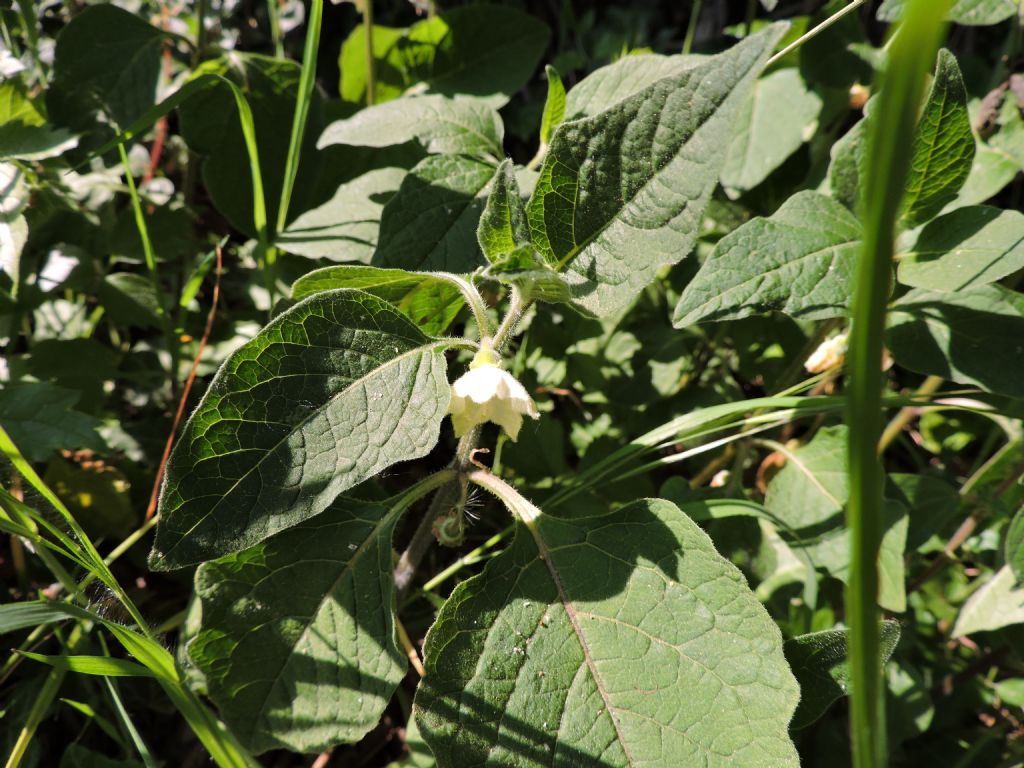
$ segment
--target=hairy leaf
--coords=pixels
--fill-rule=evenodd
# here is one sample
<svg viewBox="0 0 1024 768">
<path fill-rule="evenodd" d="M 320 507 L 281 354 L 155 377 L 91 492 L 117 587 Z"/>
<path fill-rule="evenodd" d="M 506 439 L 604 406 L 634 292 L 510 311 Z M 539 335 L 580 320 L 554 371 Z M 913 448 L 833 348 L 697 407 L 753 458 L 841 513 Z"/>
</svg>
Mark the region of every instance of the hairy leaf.
<svg viewBox="0 0 1024 768">
<path fill-rule="evenodd" d="M 1024 396 L 1024 350 L 1021 340 L 1024 336 L 1024 296 L 997 285 L 984 285 L 948 293 L 919 289 L 912 290 L 895 303 L 889 317 L 887 344 L 895 359 L 901 366 L 920 373 L 937 376 L 961 383 L 977 385 L 990 391 L 1015 397 Z"/>
<path fill-rule="evenodd" d="M 407 661 L 396 639 L 391 544 L 394 527 L 409 502 L 362 502 L 341 497 L 322 514 L 242 552 L 202 565 L 196 575 L 196 591 L 202 602 L 202 628 L 189 647 L 190 656 L 205 675 L 210 695 L 233 731 L 256 753 L 280 747 L 299 752 L 321 751 L 339 743 L 356 741 L 375 725 L 406 670 Z"/>
<path fill-rule="evenodd" d="M 378 247 L 371 260 L 375 266 L 428 271 L 470 272 L 483 263 L 476 237 L 476 230 L 484 204 L 483 191 L 495 173 L 495 168 L 490 164 L 459 155 L 434 155 L 423 160 L 407 174 L 397 193 L 385 205 L 382 215 Z"/>
<path fill-rule="evenodd" d="M 477 236 L 481 249 L 488 260 L 493 264 L 502 257 L 511 254 L 519 248 L 530 243 L 529 234 L 525 211 L 511 160 L 506 159 L 502 162 L 494 176 L 489 195 L 478 225 Z"/>
<path fill-rule="evenodd" d="M 353 261 L 368 262 L 376 249 L 381 216 L 385 204 L 398 189 L 407 172 L 397 168 L 383 168 L 371 171 L 346 184 L 342 184 L 328 202 L 299 216 L 277 239 L 277 245 L 285 251 L 312 258 L 325 258 L 341 262 Z"/>
<path fill-rule="evenodd" d="M 899 261 L 898 278 L 903 284 L 942 291 L 951 291 L 994 282 L 1024 267 L 1024 216 L 1020 212 L 983 206 L 972 206 L 957 209 L 932 221 L 920 232 L 914 245 Z"/>
<path fill-rule="evenodd" d="M 975 142 L 967 109 L 967 96 L 961 73 L 954 56 L 946 48 L 939 51 L 935 75 L 915 136 L 912 162 L 906 185 L 903 219 L 908 226 L 916 226 L 929 220 L 954 198 L 966 180 L 970 172 L 975 151 Z"/>
<path fill-rule="evenodd" d="M 806 727 L 822 716 L 832 703 L 846 695 L 849 689 L 848 646 L 849 629 L 834 629 L 799 636 L 786 641 L 784 648 L 785 655 L 800 685 L 801 693 L 800 702 L 790 727 L 794 730 Z M 901 635 L 900 625 L 898 621 L 887 620 L 879 623 L 879 654 L 883 663 L 889 659 L 897 646 Z"/>
<path fill-rule="evenodd" d="M 563 123 L 555 132 L 527 211 L 535 247 L 548 262 L 566 270 L 575 300 L 594 314 L 610 314 L 626 306 L 663 265 L 676 263 L 687 255 L 695 242 L 700 219 L 717 179 L 734 124 L 773 45 L 784 32 L 784 26 L 774 26 L 693 68 L 665 78 L 593 117 Z"/>
<path fill-rule="evenodd" d="M 554 130 L 565 119 L 566 99 L 566 91 L 558 71 L 552 66 L 548 65 L 545 70 L 548 83 L 548 89 L 541 121 L 540 134 L 540 142 L 542 146 L 549 143 Z"/>
<path fill-rule="evenodd" d="M 1018 11 L 1014 0 L 954 0 L 947 16 L 950 20 L 962 25 L 989 25 L 998 23 L 1011 17 Z M 884 0 L 877 12 L 877 19 L 884 21 L 897 21 L 901 17 L 908 0 Z"/>
<path fill-rule="evenodd" d="M 450 395 L 443 351 L 450 343 L 428 337 L 408 319 L 381 299 L 361 291 L 342 289 L 315 294 L 275 319 L 227 360 L 183 430 L 169 462 L 160 498 L 161 521 L 150 558 L 151 567 L 161 570 L 186 566 L 242 550 L 324 511 L 340 493 L 394 463 L 422 456 L 434 446 Z"/>
<path fill-rule="evenodd" d="M 1012 570 L 1017 583 L 1024 582 L 1024 508 L 1020 508 L 1014 516 L 1004 536 L 1004 556 L 1007 564 Z"/>
<path fill-rule="evenodd" d="M 431 153 L 482 155 L 497 158 L 503 156 L 502 144 L 504 129 L 498 113 L 486 103 L 478 99 L 462 97 L 449 98 L 440 94 L 405 98 L 368 107 L 359 111 L 352 117 L 332 123 L 324 130 L 317 143 L 319 149 L 334 144 L 342 144 L 373 147 L 384 147 L 417 140 Z"/>
<path fill-rule="evenodd" d="M 667 77 L 674 76 L 699 65 L 706 57 L 695 55 L 683 55 L 667 56 L 656 54 L 637 54 L 623 57 L 613 63 L 600 68 L 586 77 L 570 90 L 567 96 L 565 110 L 565 120 L 574 120 L 595 115 Z"/>
<path fill-rule="evenodd" d="M 786 68 L 773 71 L 757 81 L 751 98 L 737 121 L 736 133 L 727 151 L 721 178 L 722 185 L 735 193 L 751 189 L 762 182 L 814 134 L 822 107 L 822 98 L 808 88 L 797 68 Z"/>
<path fill-rule="evenodd" d="M 988 576 L 982 586 L 973 593 L 962 606 L 950 636 L 956 638 L 984 631 L 994 631 L 1005 627 L 1024 623 L 1024 587 L 1018 584 L 1013 571 L 1009 565 L 1005 565 L 994 574 Z"/>
<path fill-rule="evenodd" d="M 419 727 L 440 766 L 494 765 L 551 766 L 796 766 L 799 759 L 785 729 L 797 702 L 797 686 L 783 658 L 779 632 L 736 568 L 718 554 L 706 534 L 674 505 L 662 500 L 643 500 L 595 517 L 558 518 L 532 510 L 536 518 L 520 528 L 510 549 L 488 563 L 483 574 L 459 585 L 444 606 L 424 645 L 426 673 L 417 693 L 415 711 Z"/>
<path fill-rule="evenodd" d="M 73 409 L 80 396 L 78 392 L 44 382 L 6 383 L 0 391 L 0 423 L 23 454 L 31 461 L 45 461 L 59 450 L 85 448 L 99 451 L 103 448 L 103 441 L 95 431 L 101 422 L 94 417 Z"/>
<path fill-rule="evenodd" d="M 800 537 L 794 540 L 784 528 L 779 532 L 791 547 L 804 549 L 812 562 L 838 579 L 847 580 L 850 564 L 849 533 L 844 516 L 849 497 L 849 483 L 847 461 L 847 431 L 845 426 L 825 428 L 817 432 L 810 442 L 794 450 L 781 450 L 786 463 L 769 485 L 764 505 Z M 906 607 L 904 561 L 908 524 L 907 509 L 897 501 L 887 501 L 883 515 L 884 531 L 879 558 L 879 606 L 901 613 Z"/>
<path fill-rule="evenodd" d="M 384 299 L 408 317 L 426 333 L 434 335 L 445 332 L 463 305 L 463 297 L 457 286 L 450 281 L 429 273 L 408 272 L 396 269 L 385 269 L 366 266 L 345 265 L 327 267 L 308 273 L 294 283 L 291 297 L 297 301 L 323 291 L 341 288 L 359 289 Z"/>
<path fill-rule="evenodd" d="M 841 204 L 816 192 L 804 191 L 793 196 L 771 217 L 754 219 L 723 238 L 684 291 L 675 310 L 673 324 L 681 328 L 698 322 L 729 320 L 778 310 L 793 317 L 819 319 L 843 315 L 849 303 L 853 272 L 860 247 L 861 229 L 859 221 Z"/>
</svg>

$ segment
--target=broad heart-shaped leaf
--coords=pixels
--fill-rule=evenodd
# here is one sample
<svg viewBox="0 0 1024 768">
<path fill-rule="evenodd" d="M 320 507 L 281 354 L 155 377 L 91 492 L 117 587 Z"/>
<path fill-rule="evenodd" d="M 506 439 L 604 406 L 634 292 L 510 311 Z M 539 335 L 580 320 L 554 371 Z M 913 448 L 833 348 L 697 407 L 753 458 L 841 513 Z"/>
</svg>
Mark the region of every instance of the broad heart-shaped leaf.
<svg viewBox="0 0 1024 768">
<path fill-rule="evenodd" d="M 1024 216 L 1020 212 L 984 206 L 971 206 L 954 210 L 930 222 L 922 229 L 910 251 L 899 259 L 898 280 L 907 285 L 943 291 L 951 291 L 994 282 L 1024 267 Z"/>
<path fill-rule="evenodd" d="M 822 107 L 821 97 L 807 87 L 798 69 L 790 67 L 776 70 L 759 79 L 755 85 L 753 92 L 738 120 L 735 135 L 728 149 L 721 175 L 721 185 L 734 194 L 753 188 L 762 182 L 814 134 Z"/>
<path fill-rule="evenodd" d="M 408 317 L 427 334 L 435 335 L 445 332 L 465 302 L 461 293 L 455 284 L 434 274 L 352 265 L 340 265 L 327 267 L 308 273 L 294 283 L 292 289 L 292 299 L 299 300 L 323 291 L 341 288 L 359 289 L 384 299 Z"/>
<path fill-rule="evenodd" d="M 429 338 L 407 318 L 384 301 L 363 291 L 341 289 L 315 294 L 276 318 L 225 362 L 183 430 L 169 462 L 160 498 L 161 521 L 150 558 L 151 568 L 163 570 L 194 564 L 244 549 L 324 511 L 340 493 L 396 462 L 423 456 L 435 445 L 450 396 L 443 350 L 452 343 Z"/>
<path fill-rule="evenodd" d="M 424 644 L 426 674 L 418 689 L 414 710 L 419 728 L 442 768 L 482 765 L 676 768 L 680 766 L 796 766 L 799 761 L 786 729 L 797 702 L 797 685 L 783 657 L 780 632 L 746 584 L 740 572 L 716 552 L 708 536 L 671 502 L 645 499 L 601 516 L 565 518 L 537 513 L 529 528 L 521 525 L 509 550 L 489 562 L 482 574 L 458 585 L 443 607 Z"/>
<path fill-rule="evenodd" d="M 1011 17 L 1017 13 L 1018 7 L 1015 0 L 954 0 L 949 11 L 947 18 L 956 23 L 966 25 L 989 25 L 998 23 Z M 876 13 L 879 20 L 891 22 L 899 20 L 904 10 L 907 0 L 884 0 Z"/>
<path fill-rule="evenodd" d="M 608 315 L 628 305 L 663 265 L 677 263 L 689 253 L 696 239 L 699 222 L 718 177 L 735 122 L 766 59 L 785 28 L 780 24 L 749 38 L 696 67 L 662 79 L 595 116 L 564 123 L 556 130 L 527 210 L 534 246 L 551 265 L 565 269 L 575 300 L 594 314 Z"/>
<path fill-rule="evenodd" d="M 793 672 L 800 684 L 801 692 L 800 703 L 791 723 L 792 730 L 804 728 L 820 718 L 832 703 L 846 695 L 849 689 L 848 646 L 849 629 L 832 629 L 799 636 L 786 641 L 783 649 Z M 887 620 L 879 624 L 879 644 L 880 655 L 883 663 L 890 658 L 901 637 L 900 625 L 897 621 Z"/>
<path fill-rule="evenodd" d="M 412 86 L 423 83 L 429 92 L 449 95 L 462 94 L 484 97 L 495 107 L 500 107 L 523 86 L 533 73 L 548 43 L 550 32 L 543 22 L 514 8 L 483 4 L 476 4 L 437 14 L 406 29 L 375 29 L 374 46 L 377 81 L 383 85 L 377 95 L 383 99 L 393 98 Z M 341 60 L 341 96 L 350 101 L 365 102 L 366 70 L 365 30 L 360 26 L 354 30 L 343 46 Z"/>
<path fill-rule="evenodd" d="M 704 321 L 722 321 L 775 311 L 806 319 L 819 319 L 843 315 L 849 303 L 853 276 L 862 230 L 859 221 L 841 203 L 815 192 L 804 191 L 790 197 L 772 217 L 752 219 L 722 239 L 683 292 L 674 313 L 673 324 L 680 328 Z"/>
<path fill-rule="evenodd" d="M 77 131 L 94 132 L 101 123 L 94 118 L 97 110 L 120 126 L 127 127 L 155 103 L 160 73 L 160 61 L 166 35 L 132 13 L 112 5 L 96 5 L 75 16 L 59 34 L 54 54 L 54 80 L 47 92 L 47 107 L 52 121 Z"/>
<path fill-rule="evenodd" d="M 564 120 L 574 120 L 595 115 L 667 77 L 678 75 L 684 71 L 696 67 L 708 57 L 693 55 L 666 56 L 658 54 L 636 54 L 622 57 L 617 61 L 596 70 L 582 80 L 569 91 L 566 100 Z"/>
<path fill-rule="evenodd" d="M 916 372 L 940 377 L 961 383 L 977 385 L 989 391 L 1016 397 L 1024 395 L 1024 296 L 998 285 L 985 285 L 948 293 L 919 289 L 913 289 L 894 304 L 888 320 L 887 345 L 896 361 L 902 366 Z"/>
<path fill-rule="evenodd" d="M 419 141 L 429 153 L 480 155 L 498 158 L 503 156 L 503 140 L 504 128 L 498 113 L 487 103 L 478 99 L 463 97 L 452 98 L 441 95 L 425 95 L 404 98 L 364 108 L 351 117 L 329 124 L 317 142 L 317 147 L 321 149 L 332 144 L 342 144 L 372 147 L 386 147 L 414 140 Z"/>
<path fill-rule="evenodd" d="M 294 220 L 277 239 L 277 245 L 285 251 L 312 258 L 325 258 L 340 262 L 356 261 L 365 263 L 370 260 L 376 247 L 382 212 L 385 204 L 398 189 L 407 171 L 397 168 L 382 168 L 367 173 L 339 187 L 332 198 L 322 205 L 304 213 Z"/>
<path fill-rule="evenodd" d="M 846 426 L 824 428 L 816 433 L 810 442 L 794 450 L 779 448 L 787 462 L 769 484 L 764 505 L 800 537 L 796 540 L 781 528 L 780 533 L 790 547 L 803 549 L 814 564 L 840 580 L 846 581 L 850 565 L 849 538 L 844 516 L 849 497 Z M 900 613 L 906 609 L 904 559 L 908 525 L 907 510 L 900 502 L 886 500 L 883 516 L 884 533 L 879 558 L 879 606 Z"/>
<path fill-rule="evenodd" d="M 1005 627 L 1024 623 L 1024 586 L 1019 585 L 1010 566 L 1006 564 L 994 574 L 988 576 L 984 584 L 968 598 L 961 608 L 951 634 L 955 638 L 983 631 L 994 631 Z"/>
<path fill-rule="evenodd" d="M 476 229 L 484 206 L 483 191 L 495 172 L 493 165 L 461 155 L 434 155 L 424 159 L 407 174 L 398 191 L 386 204 L 382 214 L 378 246 L 371 261 L 376 266 L 414 270 L 468 273 L 483 263 L 476 237 Z"/>
<path fill-rule="evenodd" d="M 323 513 L 246 550 L 202 565 L 196 575 L 196 592 L 202 602 L 202 628 L 189 647 L 191 658 L 205 675 L 210 695 L 231 729 L 254 753 L 282 747 L 297 752 L 317 752 L 339 743 L 356 741 L 375 725 L 408 666 L 397 640 L 394 617 L 395 595 L 392 574 L 392 533 L 409 500 L 400 498 L 386 502 L 364 502 L 341 497 Z"/>
<path fill-rule="evenodd" d="M 1004 535 L 1004 556 L 1007 564 L 1013 572 L 1015 580 L 1019 583 L 1024 582 L 1024 508 L 1020 508 L 1014 516 Z"/>
<path fill-rule="evenodd" d="M 914 143 L 912 164 L 906 184 L 903 219 L 907 226 L 913 227 L 929 220 L 954 198 L 969 175 L 975 151 L 975 142 L 968 115 L 966 90 L 955 57 L 945 48 L 939 51 L 935 75 L 919 123 Z"/>
</svg>

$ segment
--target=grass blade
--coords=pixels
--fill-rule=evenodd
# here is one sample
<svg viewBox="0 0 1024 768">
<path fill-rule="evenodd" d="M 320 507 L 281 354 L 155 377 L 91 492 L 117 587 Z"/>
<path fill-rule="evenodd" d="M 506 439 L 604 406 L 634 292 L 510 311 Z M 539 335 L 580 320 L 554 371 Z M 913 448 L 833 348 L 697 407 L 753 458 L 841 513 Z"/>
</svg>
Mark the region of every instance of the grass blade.
<svg viewBox="0 0 1024 768">
<path fill-rule="evenodd" d="M 879 103 L 869 130 L 864 202 L 864 242 L 856 276 L 848 366 L 850 373 L 847 395 L 850 489 L 848 520 L 850 531 L 851 563 L 845 612 L 850 629 L 850 713 L 853 762 L 856 768 L 881 768 L 886 762 L 883 690 L 877 628 L 878 557 L 882 535 L 883 471 L 877 454 L 883 422 L 881 358 L 896 225 L 909 166 L 913 136 L 924 91 L 926 72 L 930 71 L 939 40 L 947 1 L 912 0 L 892 46 L 878 97 Z"/>
</svg>

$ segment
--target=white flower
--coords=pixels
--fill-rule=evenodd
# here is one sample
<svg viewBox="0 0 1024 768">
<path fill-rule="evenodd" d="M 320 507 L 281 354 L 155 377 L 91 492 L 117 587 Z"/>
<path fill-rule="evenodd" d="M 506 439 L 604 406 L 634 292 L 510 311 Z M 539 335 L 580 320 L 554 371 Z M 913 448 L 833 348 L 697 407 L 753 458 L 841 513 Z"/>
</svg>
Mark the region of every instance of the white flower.
<svg viewBox="0 0 1024 768">
<path fill-rule="evenodd" d="M 460 437 L 476 426 L 489 421 L 500 425 L 514 442 L 517 438 L 525 415 L 538 420 L 539 414 L 534 403 L 521 383 L 510 374 L 492 362 L 493 358 L 490 354 L 480 354 L 474 361 L 469 370 L 452 385 L 452 393 L 449 409 L 456 435 Z"/>
<path fill-rule="evenodd" d="M 810 356 L 804 364 L 805 369 L 810 373 L 819 373 L 840 366 L 844 361 L 848 345 L 848 334 L 840 334 L 823 342 Z"/>
</svg>

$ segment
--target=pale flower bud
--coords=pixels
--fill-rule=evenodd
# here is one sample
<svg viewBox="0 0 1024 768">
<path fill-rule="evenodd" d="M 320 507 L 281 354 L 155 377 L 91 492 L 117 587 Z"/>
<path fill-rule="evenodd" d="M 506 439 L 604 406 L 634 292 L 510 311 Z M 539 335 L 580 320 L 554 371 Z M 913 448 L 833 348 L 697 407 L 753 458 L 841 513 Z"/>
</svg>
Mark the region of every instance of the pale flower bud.
<svg viewBox="0 0 1024 768">
<path fill-rule="evenodd" d="M 511 440 L 516 441 L 525 415 L 537 420 L 540 415 L 534 403 L 521 383 L 495 363 L 493 354 L 484 348 L 474 360 L 469 371 L 453 384 L 449 409 L 456 436 L 460 437 L 476 426 L 489 421 L 501 425 Z"/>
<path fill-rule="evenodd" d="M 820 373 L 842 365 L 844 361 L 848 345 L 848 339 L 847 334 L 843 333 L 825 341 L 813 352 L 804 364 L 805 369 L 810 373 Z"/>
</svg>

